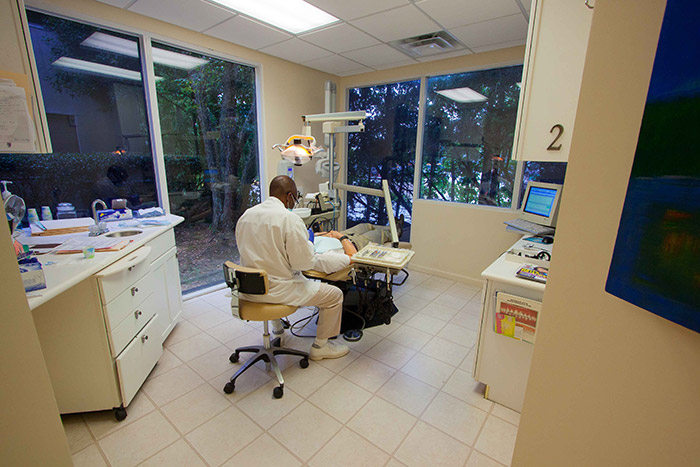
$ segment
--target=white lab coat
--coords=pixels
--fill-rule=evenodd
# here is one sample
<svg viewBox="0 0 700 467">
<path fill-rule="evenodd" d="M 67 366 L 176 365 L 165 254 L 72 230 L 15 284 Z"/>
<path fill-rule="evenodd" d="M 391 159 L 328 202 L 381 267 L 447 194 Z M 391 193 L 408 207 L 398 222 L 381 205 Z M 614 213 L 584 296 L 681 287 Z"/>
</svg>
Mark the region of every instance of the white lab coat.
<svg viewBox="0 0 700 467">
<path fill-rule="evenodd" d="M 299 216 L 287 210 L 282 202 L 276 198 L 271 196 L 263 202 L 247 210 L 239 220 L 236 227 L 236 239 L 243 266 L 262 269 L 268 273 L 269 283 L 269 292 L 265 295 L 257 295 L 241 294 L 241 298 L 251 301 L 285 304 L 303 306 L 318 292 L 321 283 L 305 278 L 300 271 L 314 269 L 328 273 L 339 270 L 349 265 L 351 259 L 343 253 L 332 251 L 319 255 L 314 254 L 313 244 L 309 241 L 307 228 Z"/>
</svg>

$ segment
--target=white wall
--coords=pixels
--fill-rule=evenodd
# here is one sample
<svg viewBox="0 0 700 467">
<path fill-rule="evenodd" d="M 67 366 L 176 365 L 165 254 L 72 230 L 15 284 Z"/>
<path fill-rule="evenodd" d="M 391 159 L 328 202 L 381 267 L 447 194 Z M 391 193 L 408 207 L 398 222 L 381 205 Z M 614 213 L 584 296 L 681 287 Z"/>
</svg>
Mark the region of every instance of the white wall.
<svg viewBox="0 0 700 467">
<path fill-rule="evenodd" d="M 72 465 L 69 448 L 32 317 L 25 295 L 6 221 L 0 227 L 0 295 L 2 302 L 0 309 L 0 373 L 2 380 L 0 387 L 0 401 L 2 408 L 0 419 L 0 464 L 11 466 L 68 466 Z M 0 218 L 5 219 L 5 210 L 0 202 Z M 5 5 L 1 5 L 0 11 L 4 11 Z"/>
<path fill-rule="evenodd" d="M 697 466 L 700 458 L 700 403 L 700 335 L 613 296 L 604 290 L 635 150 L 665 1 L 597 0 L 595 8 L 567 174 L 567 184 L 558 222 L 556 251 L 550 272 L 512 465 L 518 466 Z M 697 157 L 697 148 L 692 148 L 693 157 Z"/>
<path fill-rule="evenodd" d="M 480 273 L 497 257 L 518 239 L 517 235 L 506 231 L 502 221 L 518 217 L 512 210 L 507 209 L 425 200 L 414 200 L 411 242 L 416 253 L 410 267 L 454 279 L 477 284 L 481 283 Z M 524 46 L 413 65 L 343 78 L 339 84 L 340 109 L 345 109 L 348 88 L 419 78 L 423 74 L 434 75 L 453 73 L 521 64 L 524 57 Z M 341 144 L 341 161 L 345 156 L 345 146 Z"/>
</svg>

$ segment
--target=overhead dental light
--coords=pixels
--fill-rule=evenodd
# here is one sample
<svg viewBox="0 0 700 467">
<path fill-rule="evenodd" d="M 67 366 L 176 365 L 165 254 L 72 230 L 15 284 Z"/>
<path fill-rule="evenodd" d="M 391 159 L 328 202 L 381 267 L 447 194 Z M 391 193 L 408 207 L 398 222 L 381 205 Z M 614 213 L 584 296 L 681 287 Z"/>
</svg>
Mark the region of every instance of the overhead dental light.
<svg viewBox="0 0 700 467">
<path fill-rule="evenodd" d="M 282 158 L 292 163 L 296 166 L 300 166 L 311 161 L 313 155 L 323 150 L 324 149 L 316 146 L 316 141 L 313 136 L 299 135 L 291 135 L 284 144 L 276 144 L 272 147 L 280 150 Z"/>
<path fill-rule="evenodd" d="M 209 0 L 210 3 L 215 3 L 292 33 L 297 34 L 337 22 L 339 19 L 302 0 Z"/>
<path fill-rule="evenodd" d="M 323 133 L 331 136 L 338 133 L 364 132 L 364 119 L 368 117 L 366 111 L 355 111 L 353 112 L 336 112 L 320 114 L 306 115 L 302 116 L 303 126 L 301 135 L 291 135 L 284 144 L 276 144 L 272 147 L 279 149 L 283 160 L 297 166 L 310 162 L 315 155 L 322 156 L 316 165 L 316 172 L 323 177 L 330 176 L 330 167 L 333 167 L 333 177 L 329 177 L 329 185 L 332 190 L 334 178 L 339 173 L 339 165 L 334 160 L 334 142 L 332 137 L 329 141 L 329 149 L 326 153 L 323 147 L 317 147 L 315 138 L 311 134 L 311 122 L 322 122 Z M 278 167 L 278 173 L 293 176 L 292 165 L 286 167 Z M 356 125 L 345 125 L 344 123 L 357 121 Z"/>
</svg>

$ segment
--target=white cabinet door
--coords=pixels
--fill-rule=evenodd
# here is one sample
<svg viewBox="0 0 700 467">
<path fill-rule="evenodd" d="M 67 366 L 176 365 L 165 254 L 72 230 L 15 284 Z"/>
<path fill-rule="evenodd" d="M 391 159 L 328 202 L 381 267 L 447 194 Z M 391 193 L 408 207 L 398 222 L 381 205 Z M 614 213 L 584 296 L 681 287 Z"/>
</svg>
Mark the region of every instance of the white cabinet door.
<svg viewBox="0 0 700 467">
<path fill-rule="evenodd" d="M 523 87 L 521 95 L 515 145 L 515 158 L 521 160 L 548 161 L 568 161 L 572 131 L 575 120 L 581 82 L 593 12 L 582 0 L 534 0 L 531 13 L 530 28 L 525 60 Z"/>
<path fill-rule="evenodd" d="M 126 407 L 131 401 L 162 354 L 163 351 L 161 342 L 157 330 L 157 316 L 155 316 L 134 338 L 116 360 L 123 405 Z"/>
<path fill-rule="evenodd" d="M 170 327 L 167 332 L 169 333 L 177 322 L 182 312 L 181 286 L 180 279 L 179 268 L 176 251 L 173 251 L 168 257 L 164 266 L 167 290 L 168 302 L 170 314 Z"/>
</svg>

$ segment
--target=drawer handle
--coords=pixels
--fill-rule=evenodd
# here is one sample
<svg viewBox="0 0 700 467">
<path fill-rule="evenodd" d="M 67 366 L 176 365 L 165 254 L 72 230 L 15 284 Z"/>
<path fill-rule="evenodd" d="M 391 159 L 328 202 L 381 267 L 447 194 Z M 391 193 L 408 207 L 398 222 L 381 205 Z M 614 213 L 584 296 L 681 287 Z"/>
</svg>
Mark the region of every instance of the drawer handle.
<svg viewBox="0 0 700 467">
<path fill-rule="evenodd" d="M 148 339 L 148 335 L 145 335 L 141 336 L 142 343 L 145 343 Z"/>
<path fill-rule="evenodd" d="M 139 290 L 137 287 L 133 287 L 132 286 L 131 291 L 132 296 L 135 296 L 136 293 L 140 291 Z"/>
<path fill-rule="evenodd" d="M 142 311 L 141 310 L 137 310 L 134 312 L 135 318 L 136 319 L 137 319 L 142 315 Z"/>
</svg>

